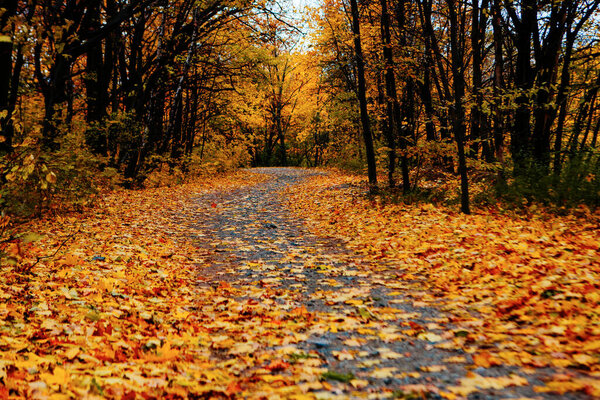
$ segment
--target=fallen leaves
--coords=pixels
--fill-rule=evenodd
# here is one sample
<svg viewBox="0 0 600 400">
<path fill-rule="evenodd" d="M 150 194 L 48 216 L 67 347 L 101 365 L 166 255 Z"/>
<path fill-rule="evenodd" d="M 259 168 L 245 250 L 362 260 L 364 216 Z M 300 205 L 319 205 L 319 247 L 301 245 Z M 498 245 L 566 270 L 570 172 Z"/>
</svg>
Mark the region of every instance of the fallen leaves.
<svg viewBox="0 0 600 400">
<path fill-rule="evenodd" d="M 531 221 L 490 213 L 464 217 L 432 206 L 383 205 L 360 196 L 357 185 L 339 186 L 353 177 L 325 176 L 291 190 L 291 207 L 308 219 L 309 226 L 322 236 L 336 235 L 364 257 L 362 264 L 339 263 L 294 246 L 288 253 L 280 252 L 281 264 L 294 263 L 289 271 L 298 281 L 283 285 L 280 264 L 248 260 L 234 274 L 256 274 L 257 280 L 234 280 L 218 274 L 206 279 L 198 273 L 209 266 L 210 249 L 195 247 L 188 237 L 193 230 L 188 221 L 226 212 L 232 207 L 225 199 L 190 208 L 190 199 L 214 187 L 233 188 L 263 179 L 246 173 L 213 180 L 213 184 L 114 194 L 86 215 L 66 216 L 33 222 L 25 230 L 40 233 L 9 245 L 11 263 L 0 267 L 0 392 L 22 397 L 91 397 L 128 398 L 144 397 L 333 398 L 340 392 L 360 391 L 390 397 L 397 388 L 406 393 L 437 393 L 446 398 L 464 397 L 474 392 L 530 385 L 522 374 L 535 374 L 535 368 L 553 368 L 570 373 L 556 373 L 535 391 L 563 394 L 572 391 L 599 396 L 600 331 L 595 320 L 600 310 L 597 233 L 586 222 L 568 217 L 541 216 Z M 399 344 L 409 346 L 416 341 L 426 351 L 459 350 L 463 353 L 408 368 L 412 350 L 399 350 Z M 434 378 L 464 366 L 473 370 L 449 388 L 432 384 Z M 277 249 L 278 243 L 231 243 L 241 252 L 252 254 L 260 248 Z M 321 284 L 308 294 L 301 291 L 309 271 Z M 439 307 L 450 317 L 425 319 L 421 312 Z M 518 374 L 486 374 L 486 370 L 508 366 L 520 369 Z M 300 295 L 323 303 L 327 311 L 310 309 Z M 255 225 L 277 231 L 276 223 L 259 220 Z M 399 382 L 428 382 L 400 386 Z M 39 257 L 57 252 L 54 258 Z M 232 225 L 222 229 L 241 229 Z"/>
<path fill-rule="evenodd" d="M 201 252 L 185 239 L 185 225 L 178 223 L 177 218 L 190 218 L 182 214 L 190 197 L 214 187 L 238 186 L 265 179 L 257 175 L 239 174 L 205 184 L 184 186 L 171 190 L 150 190 L 139 192 L 122 192 L 111 195 L 86 215 L 34 221 L 26 228 L 41 235 L 27 235 L 28 240 L 11 244 L 18 264 L 37 264 L 26 275 L 10 264 L 1 265 L 0 286 L 0 387 L 17 396 L 81 397 L 94 394 L 114 398 L 136 398 L 136 393 L 151 396 L 184 393 L 232 393 L 239 389 L 230 385 L 237 372 L 211 360 L 211 339 L 219 337 L 212 332 L 221 331 L 224 337 L 240 335 L 247 329 L 235 320 L 237 312 L 212 301 L 221 293 L 229 304 L 230 288 L 225 286 L 206 292 L 196 290 L 197 266 L 202 260 Z M 223 347 L 237 358 L 264 348 L 270 337 L 264 336 L 261 343 L 248 340 Z M 258 311 L 258 318 L 272 318 L 270 310 Z M 37 259 L 36 256 L 56 253 L 56 257 Z M 29 244 L 35 239 L 36 252 Z M 72 238 L 61 247 L 67 236 Z"/>
<path fill-rule="evenodd" d="M 545 213 L 540 209 L 526 218 L 490 210 L 467 216 L 429 204 L 420 205 L 384 204 L 381 200 L 368 198 L 358 177 L 331 174 L 312 178 L 310 182 L 290 189 L 288 207 L 308 219 L 313 232 L 322 235 L 334 235 L 371 262 L 371 275 L 394 293 L 396 288 L 391 283 L 395 279 L 408 288 L 414 307 L 441 306 L 456 327 L 452 336 L 415 325 L 403 332 L 440 348 L 459 349 L 472 353 L 472 367 L 489 368 L 506 365 L 528 368 L 577 368 L 579 375 L 589 373 L 590 377 L 572 378 L 565 391 L 591 390 L 600 370 L 600 330 L 597 325 L 597 316 L 600 311 L 600 240 L 597 214 L 587 219 L 572 215 L 561 217 Z M 473 377 L 464 383 L 472 388 L 508 384 L 526 383 L 515 378 L 504 380 L 488 380 Z M 454 357 L 447 362 L 468 362 L 466 358 Z M 547 391 L 554 391 L 557 386 L 549 382 Z"/>
<path fill-rule="evenodd" d="M 512 386 L 519 386 L 528 385 L 528 380 L 517 375 L 494 377 L 485 377 L 474 373 L 470 373 L 464 378 L 460 378 L 460 386 L 453 386 L 448 388 L 450 392 L 460 396 L 468 396 L 469 394 L 482 389 L 501 389 Z"/>
</svg>

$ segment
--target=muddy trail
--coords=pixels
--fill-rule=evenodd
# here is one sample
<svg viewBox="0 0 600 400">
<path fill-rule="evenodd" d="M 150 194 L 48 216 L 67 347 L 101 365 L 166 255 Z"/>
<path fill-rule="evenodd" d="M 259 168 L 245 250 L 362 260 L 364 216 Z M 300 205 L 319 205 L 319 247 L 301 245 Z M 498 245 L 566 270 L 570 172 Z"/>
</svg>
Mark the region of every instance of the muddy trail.
<svg viewBox="0 0 600 400">
<path fill-rule="evenodd" d="M 197 277 L 199 290 L 215 290 L 217 300 L 225 307 L 241 304 L 258 304 L 289 315 L 308 319 L 308 324 L 289 341 L 296 345 L 282 366 L 275 365 L 270 371 L 286 377 L 285 364 L 314 359 L 322 371 L 321 384 L 301 386 L 304 394 L 321 398 L 409 398 L 414 394 L 426 398 L 455 398 L 456 394 L 473 399 L 543 398 L 586 398 L 578 394 L 557 396 L 532 390 L 554 371 L 541 369 L 526 376 L 516 367 L 467 368 L 472 356 L 447 344 L 455 334 L 447 316 L 435 308 L 421 306 L 408 295 L 405 283 L 393 276 L 373 273 L 371 264 L 346 248 L 333 231 L 331 237 L 318 237 L 312 234 L 305 222 L 292 216 L 285 206 L 285 189 L 310 178 L 315 172 L 289 168 L 254 168 L 253 173 L 267 175 L 265 181 L 253 186 L 213 192 L 195 199 L 195 219 L 188 224 L 195 244 L 205 252 Z M 222 361 L 231 356 L 222 349 L 213 349 L 213 357 Z M 257 372 L 254 368 L 240 368 L 239 377 L 249 377 Z M 280 353 L 284 347 L 280 343 L 269 350 Z M 267 326 L 251 326 L 247 329 L 270 330 Z"/>
</svg>

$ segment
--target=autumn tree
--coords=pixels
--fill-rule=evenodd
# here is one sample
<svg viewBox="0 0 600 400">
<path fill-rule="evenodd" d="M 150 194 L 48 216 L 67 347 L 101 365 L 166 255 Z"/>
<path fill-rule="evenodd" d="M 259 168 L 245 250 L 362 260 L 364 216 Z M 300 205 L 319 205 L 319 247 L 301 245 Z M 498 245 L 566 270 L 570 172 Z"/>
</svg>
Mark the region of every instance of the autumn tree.
<svg viewBox="0 0 600 400">
<path fill-rule="evenodd" d="M 14 0 L 0 2 L 0 115 L 0 152 L 8 153 L 12 151 L 12 144 L 14 132 L 12 117 L 17 101 L 18 85 L 20 73 L 23 63 L 23 57 L 22 44 L 16 44 L 17 51 L 13 63 L 14 39 L 18 5 L 18 1 Z"/>
</svg>

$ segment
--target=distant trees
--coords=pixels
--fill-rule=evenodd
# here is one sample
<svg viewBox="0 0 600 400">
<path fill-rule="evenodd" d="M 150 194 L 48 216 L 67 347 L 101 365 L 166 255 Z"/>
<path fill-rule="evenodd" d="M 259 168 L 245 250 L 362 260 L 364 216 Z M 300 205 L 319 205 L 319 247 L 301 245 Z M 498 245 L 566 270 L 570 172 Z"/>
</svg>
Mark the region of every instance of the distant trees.
<svg viewBox="0 0 600 400">
<path fill-rule="evenodd" d="M 16 106 L 40 95 L 43 100 L 43 113 L 27 123 L 40 124 L 39 142 L 44 152 L 58 152 L 66 135 L 73 130 L 73 123 L 84 124 L 86 142 L 92 152 L 106 159 L 108 164 L 123 171 L 126 177 L 134 180 L 146 166 L 149 155 L 157 155 L 176 163 L 191 152 L 197 134 L 203 125 L 201 109 L 208 109 L 213 93 L 223 89 L 232 73 L 232 64 L 227 55 L 230 38 L 225 34 L 227 26 L 237 24 L 261 5 L 255 2 L 222 0 L 207 2 L 187 0 L 97 0 L 84 2 L 67 0 L 60 2 L 39 0 L 31 2 L 7 1 L 2 4 L 0 47 L 0 101 L 2 132 L 1 148 L 5 153 L 12 152 L 14 137 L 10 119 Z M 22 133 L 31 136 L 32 131 Z"/>
<path fill-rule="evenodd" d="M 192 159 L 198 161 L 218 153 L 230 164 L 315 166 L 329 163 L 360 170 L 365 167 L 371 188 L 377 188 L 377 169 L 386 168 L 389 187 L 407 192 L 417 189 L 425 171 L 456 174 L 460 178 L 461 210 L 470 212 L 469 173 L 479 170 L 496 171 L 499 185 L 526 184 L 530 194 L 537 190 L 560 201 L 583 187 L 595 200 L 600 189 L 598 138 L 600 131 L 599 0 L 322 0 L 322 5 L 307 15 L 311 29 L 304 32 L 274 3 L 255 0 L 149 0 L 35 1 L 7 0 L 0 2 L 0 178 L 4 183 L 35 178 L 41 199 L 54 181 L 72 182 L 80 166 L 93 164 L 100 171 L 115 171 L 131 185 L 141 182 L 153 171 L 161 168 L 185 173 Z"/>
</svg>

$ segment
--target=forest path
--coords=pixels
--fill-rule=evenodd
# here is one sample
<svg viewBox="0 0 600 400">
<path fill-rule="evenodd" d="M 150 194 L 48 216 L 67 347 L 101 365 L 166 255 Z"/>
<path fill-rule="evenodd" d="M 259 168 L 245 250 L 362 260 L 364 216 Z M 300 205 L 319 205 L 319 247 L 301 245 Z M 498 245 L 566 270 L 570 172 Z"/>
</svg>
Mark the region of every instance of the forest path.
<svg viewBox="0 0 600 400">
<path fill-rule="evenodd" d="M 247 324 L 245 333 L 218 327 L 213 334 L 227 334 L 237 342 L 252 342 L 261 336 L 278 338 L 276 343 L 263 342 L 262 350 L 272 354 L 246 368 L 240 366 L 240 378 L 249 380 L 266 371 L 283 379 L 292 379 L 305 394 L 319 398 L 403 397 L 403 393 L 427 393 L 428 398 L 440 398 L 446 394 L 453 396 L 447 390 L 469 374 L 464 363 L 470 363 L 470 356 L 459 349 L 444 349 L 443 343 L 454 335 L 445 324 L 447 320 L 438 310 L 416 304 L 406 296 L 404 282 L 371 272 L 369 263 L 345 247 L 342 241 L 331 238 L 318 237 L 310 233 L 304 222 L 294 217 L 285 206 L 285 189 L 301 182 L 318 173 L 300 169 L 284 168 L 259 168 L 251 172 L 268 175 L 268 179 L 256 185 L 209 193 L 196 199 L 196 219 L 190 223 L 196 245 L 205 251 L 205 258 L 199 268 L 199 285 L 202 290 L 215 290 L 215 302 L 250 315 L 270 315 L 261 323 Z M 529 378 L 529 385 L 478 389 L 468 398 L 550 398 L 533 391 L 533 384 L 542 382 Z M 306 381 L 286 369 L 288 365 L 299 362 L 307 368 L 320 367 L 324 373 L 321 383 Z M 508 367 L 497 366 L 493 368 L 478 368 L 473 372 L 488 377 L 507 377 L 518 370 Z M 231 359 L 231 353 L 217 347 L 212 350 L 214 358 Z M 293 331 L 279 330 L 282 322 L 295 324 Z M 281 315 L 281 320 L 274 325 L 274 316 Z M 257 365 L 264 368 L 257 372 Z"/>
</svg>

